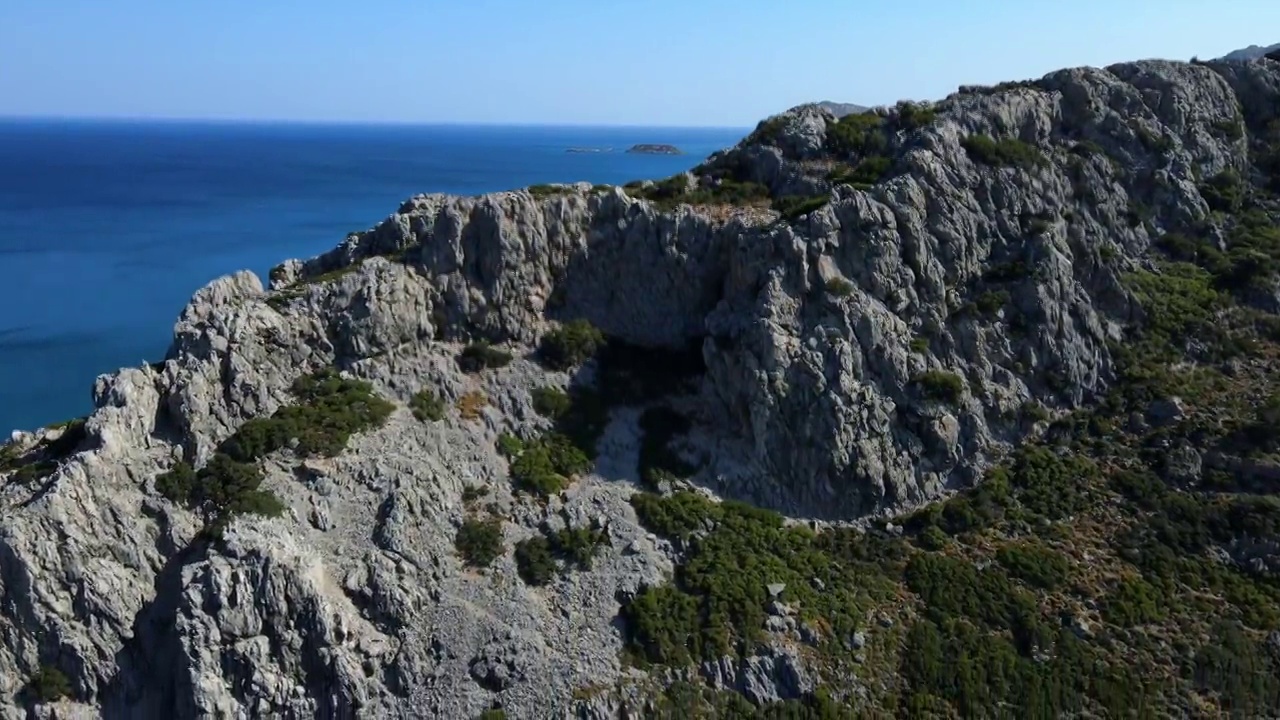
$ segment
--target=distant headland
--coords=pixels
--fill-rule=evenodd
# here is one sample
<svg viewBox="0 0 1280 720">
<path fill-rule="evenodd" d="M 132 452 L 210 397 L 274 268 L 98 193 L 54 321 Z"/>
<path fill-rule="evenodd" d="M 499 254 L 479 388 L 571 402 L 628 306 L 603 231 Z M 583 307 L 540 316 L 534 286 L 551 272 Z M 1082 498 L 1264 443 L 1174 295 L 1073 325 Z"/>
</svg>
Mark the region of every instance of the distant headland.
<svg viewBox="0 0 1280 720">
<path fill-rule="evenodd" d="M 637 144 L 627 150 L 628 153 L 645 154 L 678 155 L 683 154 L 681 150 L 675 146 L 663 144 Z"/>
</svg>

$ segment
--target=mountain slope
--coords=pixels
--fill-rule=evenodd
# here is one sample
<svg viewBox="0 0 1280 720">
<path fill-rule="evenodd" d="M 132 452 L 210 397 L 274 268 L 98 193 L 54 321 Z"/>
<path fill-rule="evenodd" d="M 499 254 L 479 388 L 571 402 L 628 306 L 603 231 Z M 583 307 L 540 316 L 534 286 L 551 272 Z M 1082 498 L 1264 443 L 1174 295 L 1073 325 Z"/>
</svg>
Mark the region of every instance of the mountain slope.
<svg viewBox="0 0 1280 720">
<path fill-rule="evenodd" d="M 91 417 L 11 442 L 2 452 L 0 708 L 7 717 L 56 699 L 61 712 L 129 716 L 473 716 L 499 706 L 511 717 L 869 716 L 1258 715 L 1280 700 L 1275 418 L 1280 204 L 1280 62 L 1142 63 L 1079 70 L 841 118 L 810 104 L 762 122 L 749 137 L 682 176 L 624 187 L 542 186 L 476 198 L 423 195 L 323 256 L 273 269 L 270 290 L 245 272 L 204 287 L 183 312 L 165 362 L 98 378 Z"/>
<path fill-rule="evenodd" d="M 1265 47 L 1256 45 L 1252 45 L 1247 48 L 1236 50 L 1231 52 L 1221 58 L 1222 60 L 1231 61 L 1242 61 L 1262 58 L 1269 53 L 1280 50 L 1280 43 Z"/>
</svg>

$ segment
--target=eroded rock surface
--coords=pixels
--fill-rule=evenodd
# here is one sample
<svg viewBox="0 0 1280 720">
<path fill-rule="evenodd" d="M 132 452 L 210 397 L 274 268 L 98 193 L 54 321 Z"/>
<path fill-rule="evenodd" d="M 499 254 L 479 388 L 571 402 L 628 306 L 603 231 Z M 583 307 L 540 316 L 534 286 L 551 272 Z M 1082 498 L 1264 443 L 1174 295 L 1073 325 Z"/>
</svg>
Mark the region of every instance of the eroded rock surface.
<svg viewBox="0 0 1280 720">
<path fill-rule="evenodd" d="M 713 156 L 689 176 L 699 188 L 715 187 L 730 171 L 778 196 L 828 197 L 806 213 L 784 217 L 762 207 L 678 206 L 580 184 L 557 193 L 414 197 L 378 226 L 311 260 L 286 262 L 273 272 L 269 290 L 248 271 L 225 277 L 197 292 L 178 320 L 165 362 L 101 377 L 94 386 L 95 411 L 35 481 L 18 473 L 58 444 L 59 431 L 17 436 L 0 457 L 0 715 L 23 718 L 34 702 L 26 683 L 43 666 L 65 675 L 70 699 L 39 706 L 59 717 L 468 717 L 499 704 L 512 717 L 611 717 L 643 707 L 647 683 L 663 681 L 623 664 L 619 599 L 666 578 L 680 550 L 644 531 L 631 506 L 640 443 L 636 408 L 616 408 L 592 472 L 544 504 L 514 492 L 496 442 L 502 432 L 528 437 L 547 424 L 532 407 L 531 391 L 544 385 L 590 384 L 591 372 L 555 373 L 522 356 L 501 369 L 465 374 L 454 360 L 466 342 L 483 338 L 527 355 L 558 322 L 582 317 L 612 338 L 649 348 L 698 347 L 706 369 L 679 404 L 694 420 L 685 451 L 700 467 L 692 483 L 801 517 L 839 522 L 908 509 L 976 480 L 995 459 L 1038 427 L 1026 408 L 1069 409 L 1105 391 L 1113 371 L 1113 343 L 1139 312 L 1121 277 L 1143 267 L 1155 237 L 1197 224 L 1211 213 L 1199 181 L 1226 171 L 1250 173 L 1249 137 L 1280 103 L 1280 62 L 1224 64 L 1139 63 L 1056 72 L 1030 84 L 953 95 L 908 128 L 903 110 L 885 111 L 892 170 L 872 186 L 840 182 L 829 155 L 837 118 L 815 105 L 770 120 L 740 146 Z M 304 462 L 280 452 L 265 460 L 266 485 L 288 508 L 282 518 L 239 517 L 218 543 L 201 539 L 199 517 L 158 493 L 155 478 L 182 460 L 201 467 L 236 429 L 291 402 L 290 386 L 301 374 L 330 365 L 366 380 L 398 406 L 384 427 L 356 435 L 338 458 Z M 793 649 L 779 648 L 701 668 L 703 680 L 762 702 L 798 697 L 822 682 Z M 601 528 L 608 539 L 592 566 L 535 588 L 520 580 L 510 548 L 546 526 Z M 465 566 L 453 548 L 459 526 L 478 510 L 463 495 L 483 487 L 480 507 L 502 520 L 505 554 L 483 571 Z M 984 163 L 967 144 L 974 135 L 1018 141 L 1034 153 L 1028 162 Z M 443 421 L 419 421 L 406 405 L 424 387 L 446 401 Z M 1239 549 L 1267 565 L 1274 547 Z M 1181 459 L 1189 483 L 1201 463 Z"/>
</svg>

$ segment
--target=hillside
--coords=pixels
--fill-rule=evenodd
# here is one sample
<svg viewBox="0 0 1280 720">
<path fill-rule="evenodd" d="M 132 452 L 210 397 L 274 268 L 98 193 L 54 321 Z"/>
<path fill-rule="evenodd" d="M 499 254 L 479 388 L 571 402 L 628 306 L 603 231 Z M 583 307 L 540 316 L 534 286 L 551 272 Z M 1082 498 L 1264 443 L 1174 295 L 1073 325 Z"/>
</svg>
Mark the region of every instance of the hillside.
<svg viewBox="0 0 1280 720">
<path fill-rule="evenodd" d="M 1223 56 L 1222 60 L 1231 61 L 1244 61 L 1258 59 L 1263 57 L 1271 52 L 1280 51 L 1280 43 L 1264 47 L 1256 45 L 1252 45 L 1246 48 L 1236 50 Z"/>
<path fill-rule="evenodd" d="M 421 195 L 324 255 L 275 267 L 267 288 L 248 271 L 211 282 L 182 311 L 165 361 L 97 378 L 94 413 L 0 447 L 0 717 L 120 717 L 1260 717 L 1280 705 L 1280 229 L 1280 61 L 1185 63 L 1154 61 L 1059 71 L 1041 78 L 840 117 L 811 104 L 765 120 L 740 144 L 673 178 L 614 186 L 546 185 L 476 197 Z"/>
</svg>

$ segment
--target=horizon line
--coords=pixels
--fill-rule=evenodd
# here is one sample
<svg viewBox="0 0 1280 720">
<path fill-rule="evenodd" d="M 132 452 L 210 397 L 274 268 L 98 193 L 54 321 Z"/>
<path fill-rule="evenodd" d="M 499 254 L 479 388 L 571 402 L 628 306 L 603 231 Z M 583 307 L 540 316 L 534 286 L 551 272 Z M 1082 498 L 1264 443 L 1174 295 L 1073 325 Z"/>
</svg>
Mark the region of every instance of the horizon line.
<svg viewBox="0 0 1280 720">
<path fill-rule="evenodd" d="M 753 129 L 756 123 L 737 125 L 640 124 L 634 123 L 533 122 L 525 121 L 461 121 L 326 119 L 204 117 L 188 116 L 96 115 L 22 114 L 0 113 L 0 122 L 51 122 L 187 124 L 226 125 L 292 125 L 390 127 L 446 127 L 539 128 L 630 129 L 730 130 L 737 131 Z"/>
</svg>

